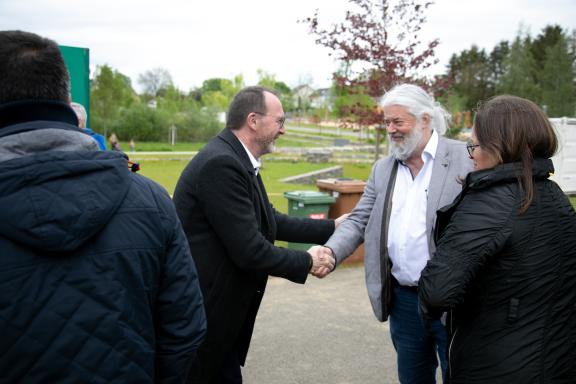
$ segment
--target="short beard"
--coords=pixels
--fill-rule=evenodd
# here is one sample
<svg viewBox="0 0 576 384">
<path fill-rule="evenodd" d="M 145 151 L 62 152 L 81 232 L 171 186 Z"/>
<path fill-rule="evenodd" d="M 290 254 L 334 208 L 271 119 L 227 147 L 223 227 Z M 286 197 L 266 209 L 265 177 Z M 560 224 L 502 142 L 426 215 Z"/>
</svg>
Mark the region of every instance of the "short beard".
<svg viewBox="0 0 576 384">
<path fill-rule="evenodd" d="M 262 155 L 275 152 L 275 139 L 277 138 L 273 137 L 275 138 L 265 138 L 257 141 L 261 150 L 261 155 Z"/>
<path fill-rule="evenodd" d="M 420 124 L 416 124 L 409 134 L 404 134 L 403 141 L 397 142 L 391 139 L 389 133 L 390 145 L 390 152 L 397 160 L 401 161 L 405 161 L 411 156 L 417 148 L 421 141 L 424 136 Z"/>
</svg>

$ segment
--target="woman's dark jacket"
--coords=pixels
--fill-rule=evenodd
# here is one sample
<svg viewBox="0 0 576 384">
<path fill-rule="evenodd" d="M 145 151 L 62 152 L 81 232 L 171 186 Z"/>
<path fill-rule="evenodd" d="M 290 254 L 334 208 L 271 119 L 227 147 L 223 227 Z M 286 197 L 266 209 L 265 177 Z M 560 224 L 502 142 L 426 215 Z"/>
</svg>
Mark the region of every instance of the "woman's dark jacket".
<svg viewBox="0 0 576 384">
<path fill-rule="evenodd" d="M 169 196 L 159 185 L 143 177 L 129 172 L 126 158 L 120 153 L 98 151 L 96 142 L 76 128 L 73 112 L 67 106 L 50 103 L 29 103 L 0 108 L 0 383 L 182 383 L 186 370 L 205 334 L 206 322 L 198 280 L 186 239 Z"/>
<path fill-rule="evenodd" d="M 533 168 L 535 185 L 533 202 L 525 213 L 518 214 L 522 196 L 516 174 L 521 171 L 521 165 L 516 163 L 503 164 L 491 169 L 473 172 L 468 175 L 462 192 L 452 205 L 439 209 L 437 223 L 437 251 L 422 273 L 419 288 L 422 313 L 427 317 L 439 317 L 443 311 L 448 311 L 448 326 L 450 335 L 448 375 L 451 383 L 576 383 L 576 215 L 568 199 L 556 184 L 548 179 L 553 169 L 551 160 L 536 159 Z"/>
</svg>

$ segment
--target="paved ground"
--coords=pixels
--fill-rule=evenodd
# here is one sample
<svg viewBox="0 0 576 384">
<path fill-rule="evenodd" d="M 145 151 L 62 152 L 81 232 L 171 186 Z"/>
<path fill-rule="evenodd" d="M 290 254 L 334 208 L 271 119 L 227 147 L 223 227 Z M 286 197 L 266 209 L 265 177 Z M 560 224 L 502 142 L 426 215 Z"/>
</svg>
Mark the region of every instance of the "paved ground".
<svg viewBox="0 0 576 384">
<path fill-rule="evenodd" d="M 302 384 L 315 383 L 348 384 L 397 383 L 395 355 L 389 336 L 388 323 L 380 323 L 375 319 L 366 293 L 363 266 L 343 268 L 339 267 L 333 274 L 322 280 L 310 276 L 305 285 L 300 285 L 278 278 L 270 278 L 257 321 L 246 366 L 243 370 L 244 382 L 248 384 Z"/>
</svg>

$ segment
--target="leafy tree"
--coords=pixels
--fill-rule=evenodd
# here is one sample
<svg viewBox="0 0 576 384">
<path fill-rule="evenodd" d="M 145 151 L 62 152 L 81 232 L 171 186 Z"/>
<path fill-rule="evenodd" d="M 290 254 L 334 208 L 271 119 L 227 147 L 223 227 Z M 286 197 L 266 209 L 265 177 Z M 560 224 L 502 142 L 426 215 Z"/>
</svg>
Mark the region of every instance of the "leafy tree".
<svg viewBox="0 0 576 384">
<path fill-rule="evenodd" d="M 223 83 L 230 82 L 230 80 L 222 78 L 211 78 L 204 81 L 202 87 L 200 88 L 201 92 L 211 92 L 222 91 L 224 87 Z"/>
<path fill-rule="evenodd" d="M 561 40 L 565 40 L 564 32 L 560 26 L 556 25 L 547 25 L 541 32 L 531 43 L 530 50 L 534 58 L 535 64 L 539 71 L 544 69 L 545 62 L 547 61 L 547 49 L 556 45 Z"/>
<path fill-rule="evenodd" d="M 222 129 L 222 125 L 218 120 L 217 115 L 217 111 L 205 108 L 201 108 L 197 105 L 191 105 L 189 109 L 184 112 L 179 114 L 174 124 L 177 128 L 177 132 L 178 140 L 191 141 L 191 142 L 206 141 L 217 134 Z"/>
<path fill-rule="evenodd" d="M 118 125 L 118 121 L 123 110 L 140 101 L 132 88 L 130 79 L 126 76 L 106 65 L 96 67 L 93 80 L 91 82 L 90 98 L 91 122 L 91 126 L 95 131 L 103 133 L 105 136 L 113 131 Z"/>
<path fill-rule="evenodd" d="M 453 55 L 449 62 L 449 69 L 448 74 L 453 83 L 452 88 L 461 98 L 464 102 L 464 110 L 470 110 L 477 104 L 479 100 L 483 100 L 493 94 L 494 90 L 494 86 L 491 82 L 492 72 L 489 58 L 485 51 L 474 45 L 468 50 L 464 50 L 458 55 Z"/>
<path fill-rule="evenodd" d="M 159 92 L 166 89 L 173 84 L 172 78 L 168 70 L 158 67 L 147 71 L 139 75 L 138 80 L 139 84 L 144 88 L 144 92 L 149 95 L 153 97 L 158 96 Z"/>
<path fill-rule="evenodd" d="M 244 81 L 243 77 L 240 73 L 232 80 L 220 78 L 214 78 L 205 80 L 199 91 L 201 101 L 203 106 L 222 112 L 227 110 L 232 99 L 244 86 Z"/>
<path fill-rule="evenodd" d="M 330 49 L 337 59 L 342 61 L 345 71 L 333 74 L 338 86 L 348 88 L 351 92 L 364 94 L 373 99 L 379 98 L 396 83 L 403 81 L 424 82 L 417 73 L 438 61 L 434 59 L 434 50 L 438 43 L 437 39 L 422 45 L 418 36 L 425 19 L 424 12 L 433 3 L 414 0 L 400 0 L 392 4 L 392 0 L 349 0 L 349 4 L 355 9 L 347 11 L 344 21 L 333 25 L 327 30 L 320 26 L 318 10 L 311 18 L 303 20 L 310 28 L 310 33 L 316 36 L 316 43 Z M 381 114 L 374 106 L 374 102 L 368 103 L 359 102 L 348 110 L 355 115 L 355 120 L 362 125 L 370 125 L 381 121 Z"/>
<path fill-rule="evenodd" d="M 151 108 L 143 103 L 139 103 L 133 105 L 123 112 L 115 131 L 119 139 L 125 141 L 131 139 L 138 141 L 163 141 L 168 139 L 168 130 L 170 123 L 169 112 L 156 108 Z"/>
<path fill-rule="evenodd" d="M 509 41 L 502 41 L 494 47 L 490 54 L 489 62 L 490 62 L 491 77 L 490 81 L 492 85 L 492 91 L 495 92 L 500 82 L 505 70 L 504 66 L 504 62 L 510 51 Z"/>
<path fill-rule="evenodd" d="M 286 111 L 293 111 L 297 108 L 294 103 L 292 95 L 292 90 L 284 82 L 278 81 L 274 75 L 265 71 L 261 69 L 258 69 L 257 72 L 259 79 L 258 85 L 266 87 L 274 90 L 278 93 L 284 109 Z"/>
<path fill-rule="evenodd" d="M 574 84 L 574 79 L 576 74 L 574 70 L 574 57 L 569 54 L 568 50 L 569 48 L 568 39 L 562 34 L 553 46 L 546 48 L 545 53 L 546 53 L 542 71 L 540 76 L 542 93 L 541 102 L 546 109 L 549 116 L 554 117 L 571 116 L 575 116 L 576 96 L 576 90 Z"/>
<path fill-rule="evenodd" d="M 536 63 L 531 50 L 531 39 L 529 35 L 521 30 L 510 47 L 510 51 L 503 63 L 503 72 L 497 92 L 502 93 L 510 94 L 529 99 L 538 103 L 540 98 L 540 91 L 537 82 L 537 70 Z"/>
</svg>

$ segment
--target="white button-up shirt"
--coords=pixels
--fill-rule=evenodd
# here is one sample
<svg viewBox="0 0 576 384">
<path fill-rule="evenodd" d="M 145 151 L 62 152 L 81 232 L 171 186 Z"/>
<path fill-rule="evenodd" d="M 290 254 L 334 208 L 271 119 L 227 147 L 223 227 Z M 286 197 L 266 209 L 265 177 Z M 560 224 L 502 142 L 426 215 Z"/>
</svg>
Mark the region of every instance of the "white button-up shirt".
<svg viewBox="0 0 576 384">
<path fill-rule="evenodd" d="M 421 156 L 424 163 L 422 168 L 414 179 L 412 176 L 410 170 L 407 166 L 399 164 L 392 200 L 392 210 L 390 217 L 388 232 L 388 253 L 392 263 L 391 273 L 402 286 L 417 286 L 422 271 L 430 257 L 427 237 L 426 218 L 428 190 L 439 138 L 434 130 Z"/>
<path fill-rule="evenodd" d="M 261 166 L 261 161 L 260 161 L 253 156 L 252 154 L 244 144 L 241 140 L 239 140 L 245 150 L 248 155 L 252 165 L 253 166 L 255 171 L 255 175 L 257 175 Z"/>
</svg>

